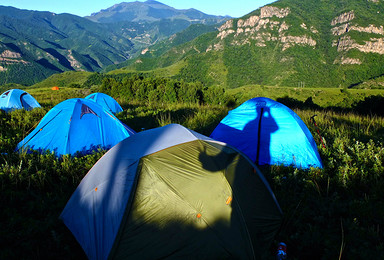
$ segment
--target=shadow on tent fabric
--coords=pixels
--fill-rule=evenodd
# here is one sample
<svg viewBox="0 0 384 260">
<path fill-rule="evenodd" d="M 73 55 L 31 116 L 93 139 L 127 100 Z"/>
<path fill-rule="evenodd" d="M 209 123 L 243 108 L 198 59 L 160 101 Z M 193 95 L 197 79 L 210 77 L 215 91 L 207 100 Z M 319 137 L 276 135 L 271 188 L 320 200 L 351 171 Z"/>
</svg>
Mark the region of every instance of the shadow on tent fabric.
<svg viewBox="0 0 384 260">
<path fill-rule="evenodd" d="M 216 155 L 210 155 L 203 151 L 199 156 L 200 160 L 204 169 L 214 172 L 219 170 L 224 172 L 225 177 L 230 185 L 232 190 L 232 197 L 227 200 L 227 204 L 232 207 L 231 220 L 231 226 L 238 227 L 239 223 L 243 223 L 241 232 L 246 232 L 251 244 L 247 245 L 253 252 L 248 252 L 248 259 L 265 259 L 268 255 L 270 246 L 281 225 L 282 219 L 282 212 L 278 203 L 267 181 L 256 165 L 251 162 L 246 156 L 232 147 L 233 151 L 229 153 L 223 151 Z M 219 162 L 219 164 L 212 163 L 212 161 Z"/>
<path fill-rule="evenodd" d="M 22 105 L 22 106 L 25 110 L 29 111 L 33 109 L 33 107 L 28 104 L 28 102 L 24 99 L 24 95 L 25 96 L 29 93 L 24 92 L 26 93 L 21 94 L 20 97 L 20 102 Z"/>
<path fill-rule="evenodd" d="M 231 144 L 246 155 L 257 165 L 268 165 L 273 164 L 273 153 L 271 150 L 271 137 L 273 133 L 278 131 L 279 128 L 275 120 L 271 115 L 269 107 L 256 107 L 257 113 L 256 118 L 250 121 L 240 130 L 242 126 L 233 127 L 220 123 L 218 127 L 221 131 L 220 132 L 224 134 L 230 133 L 230 135 L 220 136 L 217 138 L 221 141 Z"/>
</svg>

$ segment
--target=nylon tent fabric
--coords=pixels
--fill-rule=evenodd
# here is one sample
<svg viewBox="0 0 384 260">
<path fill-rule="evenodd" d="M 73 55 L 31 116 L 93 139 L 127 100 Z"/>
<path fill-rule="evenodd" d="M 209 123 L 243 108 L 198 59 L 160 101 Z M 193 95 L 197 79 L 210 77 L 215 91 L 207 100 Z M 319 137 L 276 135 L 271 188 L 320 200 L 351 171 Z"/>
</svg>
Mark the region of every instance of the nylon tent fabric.
<svg viewBox="0 0 384 260">
<path fill-rule="evenodd" d="M 10 111 L 18 109 L 24 109 L 28 111 L 33 110 L 31 109 L 41 107 L 34 97 L 25 91 L 18 89 L 10 89 L 12 90 L 5 91 L 0 97 L 0 109 L 1 109 L 7 112 Z"/>
<path fill-rule="evenodd" d="M 282 165 L 305 169 L 312 167 L 322 168 L 323 166 L 314 138 L 305 124 L 296 113 L 286 106 L 269 98 L 259 97 L 248 100 L 234 110 L 230 111 L 227 116 L 223 119 L 213 131 L 209 137 L 229 144 L 235 147 L 244 153 L 254 162 L 258 165 Z"/>
<path fill-rule="evenodd" d="M 275 197 L 263 175 L 251 161 L 234 148 L 221 143 L 176 124 L 166 126 L 140 132 L 120 142 L 106 153 L 92 168 L 83 179 L 69 200 L 60 217 L 71 231 L 84 250 L 89 259 L 126 259 L 198 258 L 207 259 L 255 259 L 263 252 L 277 231 L 281 223 L 282 214 Z"/>
<path fill-rule="evenodd" d="M 38 150 L 42 152 L 49 150 L 59 156 L 65 154 L 69 154 L 73 155 L 77 153 L 85 154 L 90 152 L 99 148 L 108 149 L 124 139 L 136 133 L 125 125 L 112 114 L 93 101 L 79 98 L 75 98 L 66 100 L 52 108 L 42 119 L 34 130 L 17 145 L 16 150 L 21 151 Z"/>
<path fill-rule="evenodd" d="M 123 111 L 123 110 L 118 102 L 110 96 L 106 94 L 102 93 L 93 93 L 84 98 L 94 101 L 103 107 L 107 110 L 110 111 L 115 114 Z"/>
</svg>

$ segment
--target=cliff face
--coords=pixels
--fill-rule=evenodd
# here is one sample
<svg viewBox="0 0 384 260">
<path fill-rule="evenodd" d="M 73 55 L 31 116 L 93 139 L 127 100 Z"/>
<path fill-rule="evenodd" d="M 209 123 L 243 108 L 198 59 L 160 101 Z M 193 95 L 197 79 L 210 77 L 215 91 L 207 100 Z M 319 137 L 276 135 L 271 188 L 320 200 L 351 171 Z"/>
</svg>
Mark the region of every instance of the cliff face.
<svg viewBox="0 0 384 260">
<path fill-rule="evenodd" d="M 27 65 L 29 62 L 23 59 L 21 53 L 14 51 L 13 51 L 6 49 L 6 46 L 2 44 L 0 44 L 0 48 L 3 49 L 4 49 L 0 54 L 0 71 L 7 71 L 7 65 L 22 64 Z"/>
<path fill-rule="evenodd" d="M 242 18 L 229 20 L 218 28 L 216 39 L 207 46 L 205 52 L 222 51 L 235 48 L 248 48 L 252 56 L 241 58 L 261 64 L 276 64 L 271 65 L 276 72 L 284 74 L 268 80 L 276 84 L 296 84 L 290 82 L 305 80 L 315 74 L 323 74 L 317 79 L 325 82 L 328 76 L 323 76 L 329 73 L 331 77 L 335 77 L 333 81 L 340 85 L 356 84 L 352 81 L 363 80 L 363 74 L 373 77 L 384 74 L 384 45 L 384 4 L 381 0 L 313 1 L 309 0 L 304 3 L 297 0 L 282 0 L 263 7 Z M 267 63 L 267 57 L 256 54 L 258 53 L 269 54 L 270 58 Z M 262 74 L 262 65 L 256 72 Z M 260 76 L 265 81 L 268 76 Z M 327 83 L 315 83 L 321 85 Z"/>
<path fill-rule="evenodd" d="M 260 9 L 260 16 L 254 15 L 246 19 L 230 20 L 221 26 L 218 30 L 217 38 L 222 40 L 232 35 L 233 37 L 230 44 L 237 45 L 251 44 L 251 40 L 255 46 L 261 47 L 265 47 L 267 42 L 277 42 L 281 43 L 282 51 L 297 45 L 306 46 L 315 48 L 317 44 L 316 40 L 311 36 L 319 33 L 318 29 L 313 25 L 308 26 L 305 22 L 301 23 L 300 26 L 305 32 L 301 35 L 291 35 L 289 30 L 293 26 L 284 20 L 291 12 L 290 8 L 279 8 L 272 6 L 265 6 Z M 378 25 L 370 24 L 367 26 L 359 26 L 359 23 L 354 23 L 355 15 L 354 10 L 340 14 L 330 21 L 331 29 L 331 35 L 339 37 L 332 41 L 332 47 L 336 47 L 338 52 L 344 52 L 353 49 L 366 53 L 373 53 L 384 54 L 384 47 L 383 43 L 384 29 L 383 25 Z M 369 40 L 365 40 L 363 44 L 357 42 L 347 34 L 354 31 L 364 34 L 368 34 L 372 35 Z M 379 2 L 379 0 L 369 0 L 372 2 Z"/>
<path fill-rule="evenodd" d="M 265 6 L 260 9 L 260 16 L 255 15 L 245 19 L 238 19 L 236 25 L 233 20 L 228 21 L 218 29 L 219 31 L 217 37 L 222 40 L 228 36 L 233 35 L 234 39 L 230 44 L 237 45 L 251 44 L 251 40 L 253 40 L 255 46 L 260 47 L 265 47 L 267 42 L 280 42 L 283 51 L 295 45 L 309 46 L 313 47 L 316 46 L 316 42 L 311 36 L 303 34 L 304 35 L 290 35 L 288 31 L 291 26 L 283 19 L 291 13 L 290 8 L 279 8 L 272 6 Z M 305 23 L 301 23 L 301 27 L 314 33 L 318 31 L 312 26 L 308 29 Z"/>
<path fill-rule="evenodd" d="M 332 20 L 331 25 L 333 26 L 331 30 L 333 35 L 339 37 L 332 41 L 332 47 L 336 47 L 339 53 L 346 53 L 350 50 L 357 50 L 364 53 L 374 53 L 384 55 L 384 43 L 383 39 L 384 33 L 384 29 L 383 25 L 376 25 L 370 24 L 367 26 L 360 26 L 356 23 L 354 23 L 355 15 L 354 11 L 350 11 L 342 14 Z M 347 64 L 362 64 L 361 59 L 353 59 L 342 56 L 334 62 L 336 63 Z M 359 43 L 355 40 L 348 34 L 352 32 L 360 32 L 358 33 L 369 35 L 369 39 Z"/>
</svg>

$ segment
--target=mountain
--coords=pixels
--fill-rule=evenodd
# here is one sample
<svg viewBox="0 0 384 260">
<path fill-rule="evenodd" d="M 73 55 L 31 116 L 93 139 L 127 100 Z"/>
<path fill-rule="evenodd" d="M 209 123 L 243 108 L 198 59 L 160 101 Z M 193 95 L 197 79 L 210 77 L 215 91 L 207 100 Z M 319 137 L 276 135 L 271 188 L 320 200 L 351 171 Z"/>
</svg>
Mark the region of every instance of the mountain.
<svg viewBox="0 0 384 260">
<path fill-rule="evenodd" d="M 156 67 L 165 67 L 173 64 L 173 63 L 179 59 L 173 60 L 171 58 L 172 55 L 162 55 L 166 59 L 162 62 L 156 61 L 155 63 L 153 59 L 155 57 L 159 57 L 163 54 L 168 52 L 171 49 L 178 46 L 189 42 L 194 40 L 199 36 L 208 33 L 217 31 L 217 25 L 193 24 L 186 29 L 171 35 L 171 36 L 166 39 L 161 41 L 141 50 L 141 56 L 137 59 L 130 59 L 124 62 L 114 65 L 109 66 L 102 71 L 109 71 L 121 68 L 126 67 L 133 63 L 142 63 L 142 59 L 146 59 L 149 61 L 143 64 L 148 68 L 140 68 L 145 70 L 152 69 L 156 69 Z"/>
<path fill-rule="evenodd" d="M 202 18 L 193 19 L 189 16 L 174 16 L 170 19 L 159 19 L 145 22 L 141 18 L 140 22 L 128 21 L 123 21 L 107 23 L 95 22 L 88 19 L 69 14 L 57 14 L 49 12 L 22 10 L 11 7 L 0 6 L 0 84 L 15 83 L 30 85 L 40 81 L 55 73 L 60 73 L 66 71 L 99 71 L 108 66 L 121 63 L 136 56 L 145 48 L 155 43 L 187 28 L 191 25 L 199 22 L 204 23 L 216 22 L 222 19 L 200 14 Z M 138 13 L 140 8 L 145 5 L 151 5 L 151 14 L 155 15 L 158 7 L 160 13 L 166 8 L 177 14 L 177 10 L 153 1 L 148 1 L 144 3 L 132 3 L 138 5 L 137 10 L 131 5 L 131 9 Z M 121 8 L 128 3 L 121 3 Z"/>
<path fill-rule="evenodd" d="M 86 18 L 96 22 L 107 23 L 111 23 L 124 21 L 133 22 L 150 22 L 159 21 L 164 19 L 179 20 L 185 20 L 191 22 L 196 22 L 206 24 L 215 24 L 227 20 L 231 17 L 228 17 L 209 15 L 194 9 L 180 10 L 173 8 L 169 6 L 153 0 L 149 0 L 144 2 L 124 2 L 92 14 Z"/>
<path fill-rule="evenodd" d="M 48 12 L 41 12 L 22 10 L 10 7 L 0 7 L 0 84 L 15 82 L 25 84 L 31 84 L 41 80 L 52 74 L 69 70 L 82 70 L 93 71 L 98 70 L 105 66 L 124 61 L 128 58 L 133 47 L 132 42 L 118 34 L 105 25 L 92 22 L 87 19 L 68 14 L 56 14 Z"/>
<path fill-rule="evenodd" d="M 36 12 L 0 6 L 0 84 L 11 82 L 29 84 L 39 81 L 54 73 L 70 70 L 98 71 L 120 68 L 124 71 L 152 71 L 158 69 L 165 71 L 168 66 L 173 77 L 190 81 L 200 81 L 207 86 L 216 85 L 232 88 L 251 84 L 302 87 L 353 87 L 369 81 L 376 82 L 384 77 L 384 0 L 280 0 L 255 10 L 244 17 L 228 20 L 220 25 L 210 24 L 209 19 L 203 17 L 199 25 L 195 17 L 186 15 L 190 10 L 177 10 L 155 1 L 128 3 L 122 3 L 93 15 L 96 21 L 67 14 L 55 14 L 48 12 Z M 131 17 L 124 21 L 122 17 Z M 133 10 L 132 16 L 127 14 Z"/>
<path fill-rule="evenodd" d="M 311 86 L 318 87 L 351 87 L 367 80 L 376 78 L 384 75 L 384 0 L 280 0 L 260 8 L 241 18 L 228 20 L 216 31 L 202 35 L 189 42 L 174 46 L 169 50 L 158 55 L 152 50 L 156 49 L 156 45 L 149 47 L 149 51 L 141 55 L 129 68 L 139 70 L 148 70 L 179 63 L 183 65 L 175 77 L 193 81 L 198 80 L 208 85 L 220 85 L 232 88 L 249 84 L 294 86 L 299 87 Z"/>
<path fill-rule="evenodd" d="M 171 36 L 186 29 L 191 25 L 198 24 L 206 25 L 208 29 L 221 24 L 232 17 L 226 16 L 220 16 L 208 15 L 195 9 L 179 10 L 169 6 L 153 0 L 149 0 L 144 2 L 123 2 L 86 17 L 88 19 L 95 22 L 108 24 L 113 26 L 117 30 L 121 32 L 123 36 L 133 42 L 135 53 L 141 52 L 144 49 Z"/>
</svg>

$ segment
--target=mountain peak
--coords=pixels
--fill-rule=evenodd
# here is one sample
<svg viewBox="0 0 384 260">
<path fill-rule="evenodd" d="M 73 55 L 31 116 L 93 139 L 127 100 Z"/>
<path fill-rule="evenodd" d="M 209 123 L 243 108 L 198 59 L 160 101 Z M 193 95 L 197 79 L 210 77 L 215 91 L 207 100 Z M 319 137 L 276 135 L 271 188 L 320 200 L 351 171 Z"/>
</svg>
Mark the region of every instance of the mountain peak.
<svg viewBox="0 0 384 260">
<path fill-rule="evenodd" d="M 148 0 L 144 2 L 137 1 L 133 2 L 123 2 L 119 4 L 116 4 L 111 7 L 92 14 L 86 17 L 87 18 L 93 21 L 101 23 L 108 23 L 125 21 L 132 22 L 150 22 L 159 21 L 163 19 L 180 19 L 190 21 L 195 21 L 199 20 L 203 23 L 207 20 L 217 23 L 223 21 L 223 17 L 219 16 L 209 15 L 195 9 L 179 10 L 162 3 L 155 0 Z"/>
<path fill-rule="evenodd" d="M 148 0 L 146 1 L 145 2 L 145 3 L 150 4 L 155 4 L 166 5 L 162 3 L 154 0 Z"/>
</svg>

